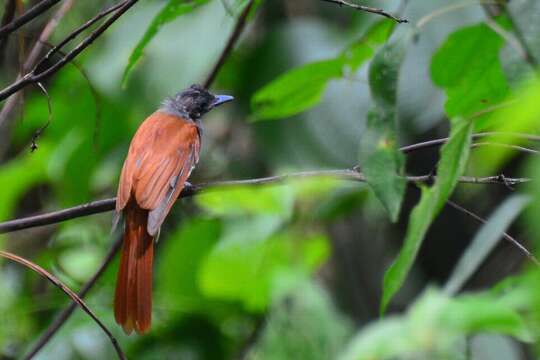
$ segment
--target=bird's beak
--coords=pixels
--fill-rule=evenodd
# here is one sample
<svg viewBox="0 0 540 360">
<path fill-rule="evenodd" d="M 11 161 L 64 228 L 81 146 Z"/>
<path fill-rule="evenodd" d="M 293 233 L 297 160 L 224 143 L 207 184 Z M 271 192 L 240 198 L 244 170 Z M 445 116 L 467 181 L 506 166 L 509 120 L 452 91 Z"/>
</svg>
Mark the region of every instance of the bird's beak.
<svg viewBox="0 0 540 360">
<path fill-rule="evenodd" d="M 216 95 L 214 101 L 212 105 L 214 107 L 216 107 L 223 104 L 231 101 L 235 99 L 234 98 L 233 96 L 225 95 Z"/>
</svg>

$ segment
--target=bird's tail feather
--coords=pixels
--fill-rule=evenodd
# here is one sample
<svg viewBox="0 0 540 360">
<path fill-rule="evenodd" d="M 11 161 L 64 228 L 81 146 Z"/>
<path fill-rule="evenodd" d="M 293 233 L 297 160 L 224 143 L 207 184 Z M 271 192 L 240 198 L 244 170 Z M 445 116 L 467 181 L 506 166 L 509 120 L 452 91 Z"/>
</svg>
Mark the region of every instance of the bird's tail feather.
<svg viewBox="0 0 540 360">
<path fill-rule="evenodd" d="M 141 208 L 132 200 L 124 208 L 125 221 L 124 238 L 119 269 L 118 273 L 114 304 L 115 318 L 117 323 L 122 326 L 125 333 L 129 335 L 134 330 L 140 334 L 147 332 L 151 327 L 152 293 L 153 239 L 147 232 L 147 225 L 148 211 Z"/>
</svg>

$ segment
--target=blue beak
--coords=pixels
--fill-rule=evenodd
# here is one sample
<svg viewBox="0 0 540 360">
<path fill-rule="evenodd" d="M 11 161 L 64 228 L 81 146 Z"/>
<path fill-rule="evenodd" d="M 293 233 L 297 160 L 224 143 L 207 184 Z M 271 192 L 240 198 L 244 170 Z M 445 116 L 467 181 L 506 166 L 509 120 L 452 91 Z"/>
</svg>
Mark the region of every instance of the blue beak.
<svg viewBox="0 0 540 360">
<path fill-rule="evenodd" d="M 225 95 L 216 95 L 213 103 L 213 107 L 216 107 L 223 104 L 231 101 L 235 99 L 234 98 L 233 96 Z"/>
</svg>

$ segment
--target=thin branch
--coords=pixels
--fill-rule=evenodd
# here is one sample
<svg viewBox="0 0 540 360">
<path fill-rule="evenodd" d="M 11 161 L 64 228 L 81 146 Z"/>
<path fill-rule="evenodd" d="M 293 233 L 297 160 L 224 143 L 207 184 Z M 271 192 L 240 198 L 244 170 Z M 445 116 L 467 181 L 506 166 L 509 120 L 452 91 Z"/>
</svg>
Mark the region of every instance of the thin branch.
<svg viewBox="0 0 540 360">
<path fill-rule="evenodd" d="M 344 0 L 320 0 L 322 1 L 339 5 L 340 6 L 346 6 L 359 11 L 362 11 L 379 15 L 386 17 L 395 21 L 398 23 L 408 23 L 407 19 L 397 17 L 381 9 L 362 5 L 355 4 L 348 2 Z"/>
<path fill-rule="evenodd" d="M 35 66 L 41 53 L 42 53 L 44 47 L 44 43 L 46 43 L 56 28 L 60 21 L 72 7 L 74 0 L 66 0 L 50 20 L 44 27 L 38 39 L 33 46 L 31 51 L 23 65 L 22 71 L 24 72 L 28 71 Z M 6 136 L 9 131 L 9 125 L 7 120 L 12 111 L 15 109 L 22 95 L 21 93 L 17 93 L 6 101 L 0 112 L 0 136 Z M 7 141 L 7 137 L 0 146 L 0 154 Z M 23 74 L 22 73 L 17 76 L 17 81 L 23 78 Z"/>
<path fill-rule="evenodd" d="M 510 149 L 532 155 L 540 155 L 540 151 L 521 146 L 509 144 L 494 142 L 476 142 L 471 145 L 471 148 L 483 147 L 484 146 L 501 147 Z"/>
<path fill-rule="evenodd" d="M 221 68 L 223 66 L 238 40 L 247 22 L 247 19 L 256 0 L 250 0 L 248 4 L 247 4 L 239 17 L 233 30 L 228 40 L 226 45 L 212 70 L 208 76 L 204 83 L 204 87 L 207 88 L 212 84 Z"/>
<path fill-rule="evenodd" d="M 80 307 L 94 320 L 107 336 L 110 340 L 117 353 L 118 357 L 122 360 L 126 358 L 121 349 L 116 339 L 104 324 L 99 319 L 78 295 L 54 276 L 40 266 L 17 255 L 4 251 L 0 250 L 0 256 L 18 263 L 30 269 L 44 277 L 54 285 L 64 292 L 68 296 L 72 299 L 74 303 Z"/>
<path fill-rule="evenodd" d="M 0 39 L 5 37 L 12 32 L 16 30 L 20 27 L 36 18 L 53 6 L 61 0 L 43 0 L 34 6 L 22 15 L 8 24 L 0 28 Z"/>
<path fill-rule="evenodd" d="M 100 200 L 57 211 L 9 221 L 0 223 L 0 234 L 7 233 L 39 226 L 49 225 L 77 218 L 110 211 L 114 210 L 115 204 L 115 198 Z M 208 191 L 212 189 L 248 185 L 259 185 L 277 183 L 281 183 L 287 180 L 303 178 L 320 177 L 328 176 L 345 180 L 365 182 L 366 180 L 363 174 L 354 170 L 346 169 L 340 170 L 309 171 L 283 175 L 243 180 L 223 181 L 203 184 L 195 186 L 191 185 L 187 186 L 181 194 L 179 198 L 189 197 L 204 191 Z M 460 183 L 478 184 L 495 184 L 507 186 L 511 186 L 525 183 L 531 180 L 527 178 L 509 178 L 500 175 L 480 178 L 463 176 L 459 180 Z M 437 176 L 429 175 L 411 176 L 405 177 L 409 183 L 430 182 L 435 180 Z"/>
<path fill-rule="evenodd" d="M 41 82 L 36 83 L 38 86 L 42 91 L 47 100 L 48 110 L 48 118 L 45 124 L 43 125 L 35 131 L 32 137 L 31 142 L 31 147 L 30 145 L 31 152 L 33 152 L 38 149 L 37 141 L 38 139 L 51 123 L 53 115 L 52 108 L 52 104 L 50 96 L 48 92 Z"/>
<path fill-rule="evenodd" d="M 28 360 L 34 357 L 47 343 L 71 315 L 78 305 L 73 300 L 53 321 L 28 352 L 23 359 Z M 84 285 L 78 293 L 78 297 L 82 299 L 96 283 L 101 276 L 110 264 L 121 247 L 122 243 L 122 237 L 118 236 L 100 266 L 95 273 Z"/>
<path fill-rule="evenodd" d="M 40 66 L 38 66 L 18 80 L 0 91 L 0 100 L 3 100 L 30 84 L 39 82 L 55 73 L 81 53 L 85 49 L 90 45 L 110 27 L 115 22 L 136 3 L 139 1 L 137 0 L 126 0 L 119 5 L 118 9 L 101 25 L 93 31 L 82 41 L 56 63 L 43 71 L 36 73 Z M 69 40 L 75 36 L 72 35 L 68 35 Z M 102 16 L 100 12 L 96 17 Z M 79 30 L 76 31 L 78 35 Z"/>
<path fill-rule="evenodd" d="M 484 4 L 483 7 L 487 16 L 486 24 L 507 41 L 512 47 L 516 49 L 525 62 L 529 64 L 534 69 L 538 68 L 539 63 L 529 45 L 528 45 L 522 32 L 515 21 L 513 16 L 506 5 L 506 1 L 499 0 L 496 4 L 488 5 Z M 511 33 L 504 29 L 496 22 L 494 18 L 503 13 L 505 14 L 511 25 Z"/>
<path fill-rule="evenodd" d="M 528 258 L 537 266 L 540 267 L 540 263 L 536 257 L 520 243 L 514 238 L 507 233 L 505 231 L 503 234 L 504 239 L 514 246 Z M 447 204 L 455 209 L 471 217 L 477 221 L 483 224 L 487 223 L 487 220 L 481 217 L 473 212 L 454 202 L 448 199 Z"/>
<path fill-rule="evenodd" d="M 471 135 L 473 139 L 478 139 L 491 136 L 501 136 L 512 137 L 533 142 L 540 142 L 540 136 L 521 133 L 513 133 L 491 132 L 484 132 Z M 406 154 L 419 150 L 431 148 L 440 146 L 447 142 L 449 138 L 441 138 L 428 141 L 405 146 L 401 147 L 399 150 Z"/>
</svg>

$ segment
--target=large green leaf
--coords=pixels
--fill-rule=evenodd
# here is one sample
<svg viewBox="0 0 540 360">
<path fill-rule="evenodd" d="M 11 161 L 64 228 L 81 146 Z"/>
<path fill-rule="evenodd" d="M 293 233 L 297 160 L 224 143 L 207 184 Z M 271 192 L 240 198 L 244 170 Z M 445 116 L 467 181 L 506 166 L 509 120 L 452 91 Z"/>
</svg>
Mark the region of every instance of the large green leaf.
<svg viewBox="0 0 540 360">
<path fill-rule="evenodd" d="M 396 107 L 399 72 L 405 53 L 408 36 L 397 41 L 385 45 L 376 54 L 370 66 L 369 75 L 369 82 L 374 105 L 368 115 L 367 127 L 362 136 L 360 148 L 360 165 L 367 181 L 388 212 L 392 221 L 396 221 L 398 217 L 406 187 L 406 181 L 403 176 L 405 161 L 404 156 L 398 148 L 397 143 L 397 124 Z"/>
<path fill-rule="evenodd" d="M 392 33 L 395 23 L 387 19 L 374 24 L 363 37 L 344 51 L 337 58 L 308 64 L 285 73 L 255 93 L 252 99 L 252 106 L 257 120 L 269 120 L 292 116 L 300 113 L 319 103 L 329 80 L 340 78 L 345 71 L 354 72 L 368 59 L 373 55 L 378 46 L 384 43 Z"/>
<path fill-rule="evenodd" d="M 522 340 L 530 340 L 530 330 L 526 325 L 519 313 L 516 304 L 509 306 L 507 302 L 498 295 L 490 294 L 477 294 L 451 298 L 436 290 L 431 289 L 424 294 L 404 315 L 385 318 L 365 327 L 354 337 L 341 356 L 339 360 L 359 360 L 409 358 L 427 359 L 428 358 L 449 359 L 451 354 L 456 355 L 456 348 L 463 336 L 486 332 L 494 332 L 514 336 Z"/>
<path fill-rule="evenodd" d="M 421 199 L 412 212 L 410 217 L 404 244 L 396 260 L 385 273 L 383 285 L 383 296 L 381 304 L 381 313 L 385 312 L 387 306 L 392 298 L 402 286 L 412 266 L 429 227 L 444 205 L 451 194 L 464 170 L 470 153 L 471 136 L 473 127 L 472 121 L 458 118 L 452 121 L 452 127 L 449 140 L 441 150 L 441 159 L 438 167 L 436 183 L 430 188 L 422 188 Z"/>
<path fill-rule="evenodd" d="M 128 63 L 124 71 L 122 81 L 124 85 L 127 83 L 128 77 L 131 71 L 142 56 L 146 47 L 164 25 L 175 20 L 175 19 L 192 11 L 198 7 L 209 2 L 209 0 L 194 0 L 190 1 L 182 0 L 169 0 L 153 19 L 150 24 L 145 33 L 132 52 L 128 60 Z"/>
<path fill-rule="evenodd" d="M 480 24 L 460 29 L 450 35 L 446 41 L 433 57 L 431 68 L 431 75 L 435 84 L 445 89 L 447 97 L 447 101 L 445 107 L 448 117 L 468 116 L 499 103 L 507 96 L 509 88 L 499 58 L 499 53 L 505 41 L 485 24 Z"/>
<path fill-rule="evenodd" d="M 530 201 L 529 197 L 521 195 L 517 195 L 511 197 L 502 204 L 482 227 L 478 232 L 465 252 L 461 257 L 457 265 L 456 265 L 445 286 L 445 290 L 448 294 L 452 295 L 459 291 L 469 278 L 480 266 L 499 241 L 505 231 Z"/>
</svg>

